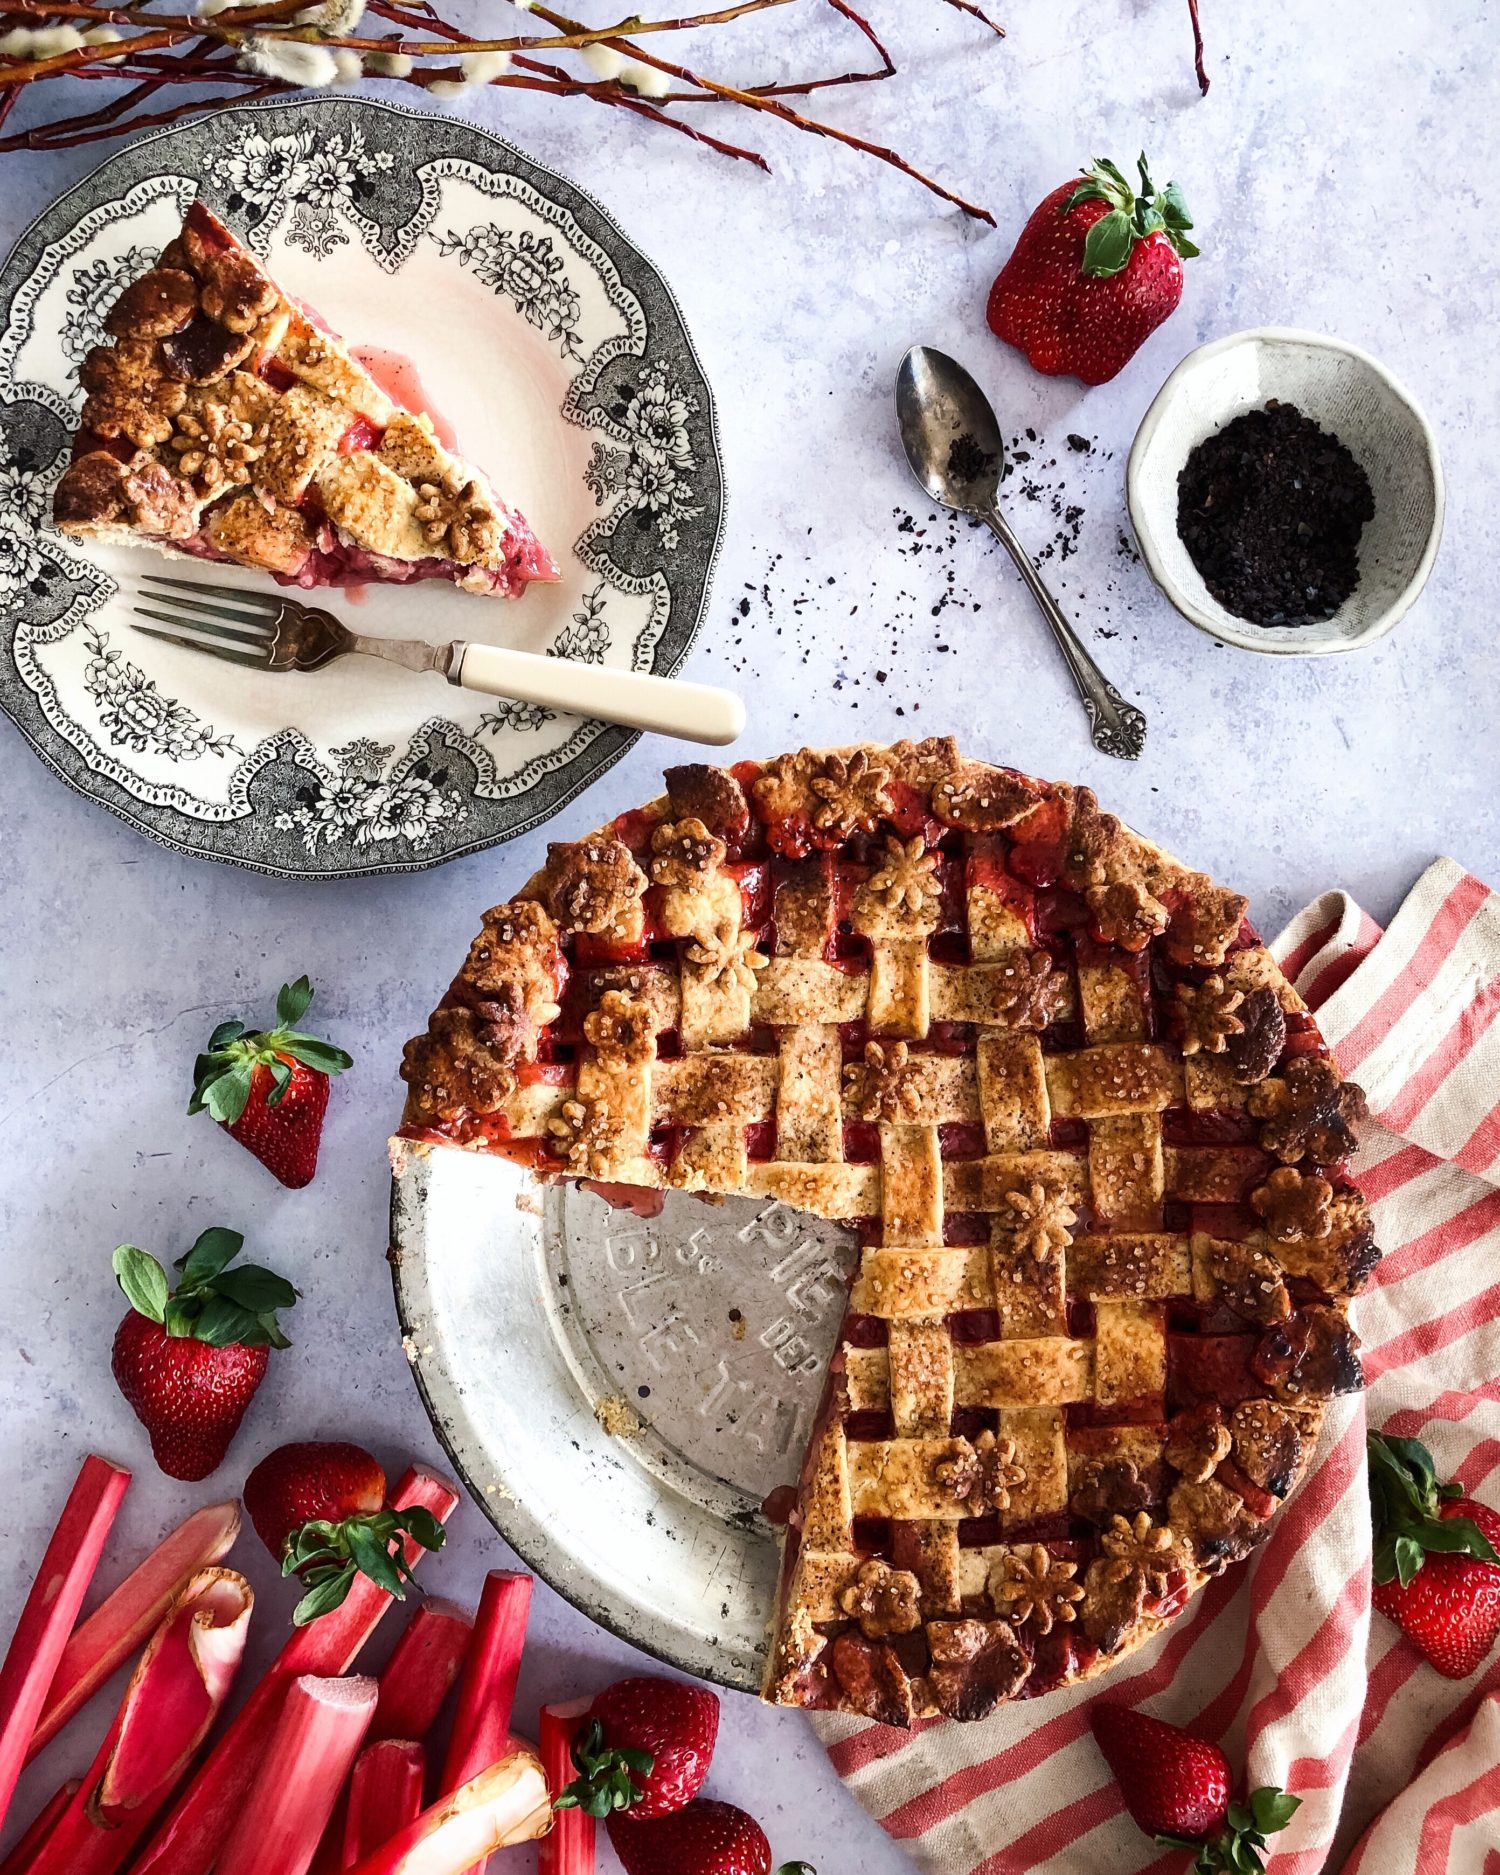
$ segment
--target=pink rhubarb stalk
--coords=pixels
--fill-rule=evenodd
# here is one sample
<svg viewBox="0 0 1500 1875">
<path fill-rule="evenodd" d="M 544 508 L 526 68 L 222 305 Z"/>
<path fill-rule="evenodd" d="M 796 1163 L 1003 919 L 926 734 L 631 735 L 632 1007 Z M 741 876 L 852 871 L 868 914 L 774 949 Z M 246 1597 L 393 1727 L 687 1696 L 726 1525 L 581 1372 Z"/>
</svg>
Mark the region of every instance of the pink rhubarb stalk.
<svg viewBox="0 0 1500 1875">
<path fill-rule="evenodd" d="M 89 1773 L 34 1861 L 30 1875 L 116 1875 L 176 1787 L 227 1698 L 240 1665 L 254 1597 L 246 1579 L 232 1570 L 213 1568 L 192 1577 L 169 1608 L 132 1674 L 120 1707 Z"/>
<path fill-rule="evenodd" d="M 379 1684 L 371 1677 L 325 1678 L 305 1676 L 292 1682 L 248 1799 L 226 1845 L 213 1866 L 219 1875 L 306 1875 L 342 1787 L 354 1763 L 375 1710 Z"/>
<path fill-rule="evenodd" d="M 472 1617 L 456 1604 L 432 1598 L 418 1608 L 400 1638 L 381 1677 L 379 1702 L 370 1735 L 373 1740 L 389 1739 L 420 1740 L 426 1736 L 463 1666 L 473 1627 Z"/>
<path fill-rule="evenodd" d="M 455 1791 L 505 1756 L 511 1745 L 510 1726 L 532 1594 L 532 1577 L 521 1572 L 495 1571 L 487 1574 L 459 1687 L 456 1713 L 441 1782 L 444 1794 Z M 478 1864 L 474 1875 L 484 1875 L 485 1864 Z"/>
<path fill-rule="evenodd" d="M 75 1629 L 65 1647 L 27 1753 L 28 1762 L 44 1749 L 108 1678 L 145 1643 L 191 1576 L 220 1562 L 231 1550 L 240 1529 L 239 1505 L 232 1501 L 202 1508 L 171 1532 L 142 1564 Z"/>
<path fill-rule="evenodd" d="M 92 1454 L 85 1459 L 37 1573 L 0 1672 L 0 1827 L 4 1821 L 26 1758 L 28 1746 L 109 1531 L 129 1483 L 131 1474 Z"/>
<path fill-rule="evenodd" d="M 532 1577 L 523 1573 L 496 1571 L 487 1574 L 460 1683 L 452 1736 L 441 1779 L 444 1792 L 455 1790 L 506 1754 L 532 1592 Z"/>
<path fill-rule="evenodd" d="M 592 1698 L 583 1698 L 541 1707 L 539 1718 L 539 1752 L 551 1798 L 555 1799 L 577 1773 L 572 1758 L 573 1742 L 588 1721 Z M 538 1845 L 537 1875 L 594 1875 L 596 1863 L 596 1820 L 579 1807 L 556 1811 L 553 1830 Z"/>
<path fill-rule="evenodd" d="M 40 1849 L 80 1786 L 81 1779 L 72 1778 L 57 1790 L 0 1866 L 0 1875 L 29 1875 Z"/>
<path fill-rule="evenodd" d="M 355 1865 L 354 1875 L 457 1875 L 476 1866 L 495 1850 L 543 1836 L 552 1822 L 551 1800 L 541 1766 L 535 1755 L 523 1750 L 506 1756 L 455 1791 L 444 1796 L 409 1825 Z"/>
<path fill-rule="evenodd" d="M 342 1605 L 295 1632 L 149 1842 L 131 1875 L 208 1875 L 255 1779 L 291 1682 L 304 1674 L 331 1678 L 346 1673 L 393 1600 L 388 1593 L 364 1575 L 359 1575 Z M 390 1500 L 397 1510 L 421 1505 L 443 1522 L 458 1504 L 459 1492 L 448 1480 L 419 1466 L 407 1471 Z M 408 1541 L 406 1558 L 414 1566 L 426 1551 Z"/>
<path fill-rule="evenodd" d="M 407 1739 L 383 1739 L 367 1745 L 360 1755 L 351 1778 L 348 1810 L 343 1839 L 342 1867 L 348 1870 L 415 1820 L 422 1812 L 426 1762 L 422 1745 Z"/>
</svg>

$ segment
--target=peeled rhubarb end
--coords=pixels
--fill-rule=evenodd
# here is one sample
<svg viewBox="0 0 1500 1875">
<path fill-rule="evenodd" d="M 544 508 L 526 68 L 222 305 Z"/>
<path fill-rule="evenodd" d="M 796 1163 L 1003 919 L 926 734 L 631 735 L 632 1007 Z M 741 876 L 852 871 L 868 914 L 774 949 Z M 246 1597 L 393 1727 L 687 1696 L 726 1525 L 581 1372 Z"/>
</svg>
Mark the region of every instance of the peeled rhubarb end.
<svg viewBox="0 0 1500 1875">
<path fill-rule="evenodd" d="M 65 1647 L 26 1754 L 30 1763 L 160 1624 L 171 1604 L 197 1572 L 214 1566 L 228 1554 L 238 1535 L 241 1521 L 238 1502 L 232 1501 L 201 1508 L 170 1533 L 129 1577 L 74 1630 Z"/>
<path fill-rule="evenodd" d="M 551 1797 L 540 1762 L 531 1752 L 516 1752 L 497 1762 L 428 1809 L 410 1825 L 357 1864 L 352 1875 L 459 1875 L 496 1850 L 544 1837 L 552 1824 Z"/>
</svg>

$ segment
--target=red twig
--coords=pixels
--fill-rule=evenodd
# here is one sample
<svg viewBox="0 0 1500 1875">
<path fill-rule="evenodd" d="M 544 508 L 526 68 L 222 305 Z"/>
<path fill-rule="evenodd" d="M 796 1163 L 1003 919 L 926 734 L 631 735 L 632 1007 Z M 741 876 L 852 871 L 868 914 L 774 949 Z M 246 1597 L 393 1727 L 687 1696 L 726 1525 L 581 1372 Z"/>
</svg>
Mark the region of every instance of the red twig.
<svg viewBox="0 0 1500 1875">
<path fill-rule="evenodd" d="M 739 106 L 877 158 L 977 219 L 993 223 L 990 215 L 918 170 L 894 149 L 792 109 L 780 99 L 890 78 L 897 67 L 871 25 L 849 0 L 822 0 L 868 43 L 880 61 L 878 67 L 735 87 L 644 50 L 640 36 L 721 26 L 793 0 L 722 0 L 717 9 L 619 26 L 588 26 L 536 3 L 528 11 L 552 29 L 548 36 L 479 42 L 440 16 L 431 0 L 371 0 L 368 14 L 420 39 L 323 36 L 293 18 L 305 0 L 264 0 L 217 15 L 151 10 L 152 0 L 113 5 L 92 0 L 11 0 L 2 10 L 50 23 L 59 18 L 136 29 L 117 41 L 81 46 L 41 59 L 0 65 L 0 126 L 4 125 L 23 87 L 60 75 L 116 80 L 133 87 L 100 109 L 67 115 L 0 139 L 0 151 L 58 149 L 168 124 L 216 108 L 217 100 L 202 96 L 153 112 L 142 108 L 165 87 L 190 84 L 230 85 L 249 100 L 298 91 L 298 86 L 241 69 L 239 43 L 248 30 L 273 25 L 276 37 L 369 53 L 407 53 L 425 57 L 419 66 L 395 79 L 419 89 L 465 77 L 459 67 L 427 62 L 441 47 L 459 57 L 488 48 L 514 49 L 510 68 L 489 80 L 489 85 L 583 97 L 663 125 L 720 154 L 770 170 L 762 153 L 693 128 L 667 107 L 711 102 Z M 576 51 L 604 45 L 629 62 L 657 70 L 686 87 L 649 96 L 620 78 L 592 78 L 535 58 L 535 50 Z M 972 0 L 944 0 L 999 35 L 1003 30 Z"/>
<path fill-rule="evenodd" d="M 1206 95 L 1210 87 L 1210 80 L 1206 72 L 1204 44 L 1199 15 L 1199 0 L 1188 0 L 1188 4 L 1194 44 L 1194 60 L 1195 72 L 1200 89 L 1200 94 Z"/>
<path fill-rule="evenodd" d="M 984 13 L 972 0 L 944 0 L 947 4 L 979 21 L 998 37 L 1005 37 L 1005 28 Z"/>
<path fill-rule="evenodd" d="M 722 98 L 771 115 L 809 133 L 828 138 L 883 160 L 973 217 L 995 225 L 989 211 L 969 202 L 918 170 L 894 150 L 795 111 L 778 100 L 719 83 L 692 68 L 662 58 L 626 39 L 614 38 L 603 43 L 626 57 Z M 554 26 L 561 24 L 561 16 L 534 0 L 531 11 Z"/>
</svg>

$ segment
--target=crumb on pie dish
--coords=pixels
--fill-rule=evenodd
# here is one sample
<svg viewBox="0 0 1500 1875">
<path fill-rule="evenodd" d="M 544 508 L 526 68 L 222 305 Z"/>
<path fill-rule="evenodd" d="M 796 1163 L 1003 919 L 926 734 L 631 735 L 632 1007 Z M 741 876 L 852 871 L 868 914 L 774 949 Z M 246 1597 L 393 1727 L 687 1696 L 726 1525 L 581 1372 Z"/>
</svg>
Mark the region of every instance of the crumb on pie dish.
<svg viewBox="0 0 1500 1875">
<path fill-rule="evenodd" d="M 500 501 L 481 471 L 439 443 L 429 418 L 397 404 L 312 310 L 286 293 L 210 211 L 196 202 L 152 269 L 123 289 L 104 321 L 108 340 L 89 351 L 78 373 L 86 394 L 72 456 L 54 491 L 53 522 L 67 536 L 153 545 L 168 554 L 250 566 L 300 588 L 442 579 L 474 592 L 515 598 L 531 580 L 556 581 L 560 571 L 523 517 Z"/>
<path fill-rule="evenodd" d="M 1349 1173 L 1364 1097 L 1339 1076 L 1310 1014 L 1246 919 L 1247 900 L 1184 866 L 1101 810 L 1092 792 L 965 759 L 950 738 L 668 769 L 664 796 L 551 855 L 515 899 L 492 909 L 427 1031 L 406 1045 L 404 1137 L 512 1157 L 546 1178 L 583 1178 L 609 1197 L 643 1189 L 773 1197 L 854 1230 L 861 1246 L 846 1315 L 786 1528 L 764 1695 L 776 1703 L 856 1713 L 899 1727 L 936 1714 L 963 1720 L 1101 1673 L 1171 1623 L 1205 1581 L 1252 1552 L 1309 1463 L 1326 1401 L 1363 1385 L 1348 1303 L 1378 1260 L 1367 1211 Z"/>
</svg>

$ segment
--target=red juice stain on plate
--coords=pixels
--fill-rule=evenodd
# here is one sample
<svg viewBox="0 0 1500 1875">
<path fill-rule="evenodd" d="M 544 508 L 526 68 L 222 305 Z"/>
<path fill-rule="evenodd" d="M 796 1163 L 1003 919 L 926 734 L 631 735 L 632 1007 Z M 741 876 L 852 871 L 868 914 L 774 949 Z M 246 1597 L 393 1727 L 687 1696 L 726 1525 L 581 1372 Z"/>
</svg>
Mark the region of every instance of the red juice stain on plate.
<svg viewBox="0 0 1500 1875">
<path fill-rule="evenodd" d="M 427 394 L 417 367 L 407 355 L 396 350 L 374 346 L 352 347 L 353 355 L 392 399 L 413 413 L 426 415 L 431 421 L 438 440 L 446 448 L 456 452 L 458 448 L 456 432 L 442 413 L 435 408 Z"/>
</svg>

